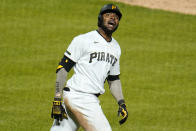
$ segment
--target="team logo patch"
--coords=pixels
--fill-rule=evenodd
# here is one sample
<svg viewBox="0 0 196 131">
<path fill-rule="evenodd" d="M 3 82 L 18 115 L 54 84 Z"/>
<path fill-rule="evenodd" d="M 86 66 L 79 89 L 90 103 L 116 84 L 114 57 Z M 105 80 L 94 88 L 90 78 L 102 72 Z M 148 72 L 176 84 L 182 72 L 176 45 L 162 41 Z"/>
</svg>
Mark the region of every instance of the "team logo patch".
<svg viewBox="0 0 196 131">
<path fill-rule="evenodd" d="M 117 8 L 116 7 L 115 5 L 112 5 L 112 10 Z"/>
</svg>

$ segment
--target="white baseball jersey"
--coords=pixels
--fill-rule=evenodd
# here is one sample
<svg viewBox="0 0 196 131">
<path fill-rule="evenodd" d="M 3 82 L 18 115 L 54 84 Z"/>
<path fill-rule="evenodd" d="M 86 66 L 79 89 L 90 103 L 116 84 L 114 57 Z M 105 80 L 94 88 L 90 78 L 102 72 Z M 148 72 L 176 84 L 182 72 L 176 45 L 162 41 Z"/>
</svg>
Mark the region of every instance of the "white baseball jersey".
<svg viewBox="0 0 196 131">
<path fill-rule="evenodd" d="M 72 77 L 67 81 L 67 85 L 66 86 L 76 91 L 95 94 L 99 93 L 102 94 L 105 92 L 104 85 L 104 83 L 108 75 L 119 75 L 120 73 L 120 68 L 119 61 L 121 53 L 121 50 L 119 45 L 117 41 L 113 38 L 112 38 L 111 42 L 107 42 L 97 31 L 92 31 L 85 34 L 80 35 L 74 38 L 69 46 L 67 50 L 64 54 L 69 58 L 76 63 L 74 66 L 74 73 Z"/>
</svg>

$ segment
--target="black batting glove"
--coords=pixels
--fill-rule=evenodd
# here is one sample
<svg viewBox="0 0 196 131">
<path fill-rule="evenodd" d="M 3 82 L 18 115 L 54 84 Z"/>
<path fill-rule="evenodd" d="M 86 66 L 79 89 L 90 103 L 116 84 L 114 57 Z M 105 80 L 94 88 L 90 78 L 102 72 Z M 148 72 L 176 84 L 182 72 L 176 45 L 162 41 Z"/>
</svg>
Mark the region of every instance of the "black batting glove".
<svg viewBox="0 0 196 131">
<path fill-rule="evenodd" d="M 123 100 L 121 100 L 117 103 L 119 104 L 118 115 L 119 117 L 121 114 L 122 118 L 119 122 L 121 126 L 121 124 L 122 124 L 127 120 L 128 116 L 128 112 L 126 108 L 125 101 Z"/>
<path fill-rule="evenodd" d="M 54 98 L 53 104 L 52 108 L 51 117 L 52 118 L 56 119 L 59 125 L 59 120 L 62 121 L 63 119 L 67 119 L 67 115 L 64 108 L 63 109 L 61 98 Z"/>
</svg>

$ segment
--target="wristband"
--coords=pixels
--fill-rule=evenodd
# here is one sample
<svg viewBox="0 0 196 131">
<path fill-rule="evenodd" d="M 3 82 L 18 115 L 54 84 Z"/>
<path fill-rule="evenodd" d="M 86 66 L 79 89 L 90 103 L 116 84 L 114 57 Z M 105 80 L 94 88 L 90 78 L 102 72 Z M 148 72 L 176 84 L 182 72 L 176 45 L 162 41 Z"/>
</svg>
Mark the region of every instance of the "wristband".
<svg viewBox="0 0 196 131">
<path fill-rule="evenodd" d="M 61 101 L 61 98 L 54 97 L 54 101 Z"/>
<path fill-rule="evenodd" d="M 118 105 L 121 105 L 125 103 L 124 99 L 122 99 L 118 101 Z"/>
</svg>

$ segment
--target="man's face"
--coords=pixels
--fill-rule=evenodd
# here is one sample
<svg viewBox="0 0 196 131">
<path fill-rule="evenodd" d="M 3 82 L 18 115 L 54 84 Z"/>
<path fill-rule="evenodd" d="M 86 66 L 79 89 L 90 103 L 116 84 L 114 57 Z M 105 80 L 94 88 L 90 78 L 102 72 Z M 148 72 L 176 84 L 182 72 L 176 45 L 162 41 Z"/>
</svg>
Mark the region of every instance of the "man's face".
<svg viewBox="0 0 196 131">
<path fill-rule="evenodd" d="M 103 14 L 102 18 L 103 16 L 103 20 L 102 27 L 107 31 L 105 32 L 112 33 L 117 29 L 119 22 L 119 18 L 117 14 L 112 12 L 110 12 Z"/>
</svg>

